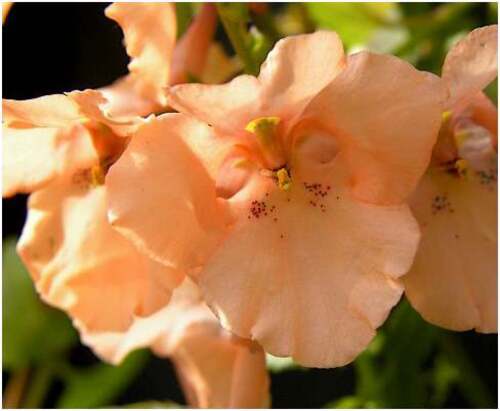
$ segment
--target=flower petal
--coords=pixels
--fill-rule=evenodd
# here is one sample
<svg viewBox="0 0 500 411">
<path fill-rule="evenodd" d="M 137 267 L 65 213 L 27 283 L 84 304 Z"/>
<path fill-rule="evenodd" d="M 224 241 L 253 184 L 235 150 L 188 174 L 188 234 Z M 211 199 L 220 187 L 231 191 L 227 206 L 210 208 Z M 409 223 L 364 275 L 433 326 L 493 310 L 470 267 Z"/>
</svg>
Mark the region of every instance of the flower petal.
<svg viewBox="0 0 500 411">
<path fill-rule="evenodd" d="M 119 363 L 131 350 L 151 346 L 157 355 L 171 358 L 175 365 L 189 405 L 193 407 L 212 408 L 252 408 L 268 406 L 269 400 L 269 379 L 266 371 L 264 351 L 255 343 L 241 339 L 221 329 L 215 317 L 204 303 L 196 286 L 187 277 L 183 284 L 175 290 L 169 305 L 147 318 L 135 320 L 132 326 L 124 333 L 83 333 L 82 337 L 84 342 L 92 347 L 100 357 L 115 364 Z"/>
<path fill-rule="evenodd" d="M 190 406 L 198 408 L 269 408 L 269 378 L 266 371 L 265 357 L 264 352 L 256 343 L 236 337 L 223 330 L 217 325 L 217 329 L 207 330 L 207 324 L 202 326 L 193 326 L 186 330 L 186 334 L 182 340 L 182 344 L 175 348 L 172 357 L 179 377 Z"/>
<path fill-rule="evenodd" d="M 175 5 L 167 3 L 114 3 L 106 9 L 105 13 L 107 17 L 116 21 L 121 27 L 124 33 L 127 54 L 132 58 L 128 67 L 137 89 L 137 94 L 142 97 L 153 101 L 162 106 L 167 105 L 163 89 L 169 84 L 170 68 L 172 55 L 176 37 L 176 28 Z"/>
<path fill-rule="evenodd" d="M 298 114 L 314 95 L 333 79 L 344 66 L 343 48 L 338 36 L 332 32 L 320 31 L 313 34 L 293 36 L 280 40 L 269 54 L 263 65 L 258 79 L 252 76 L 240 76 L 225 85 L 212 85 L 190 84 L 181 85 L 171 88 L 169 92 L 169 102 L 178 111 L 193 115 L 227 134 L 237 135 L 242 133 L 246 125 L 255 118 L 266 116 L 277 116 L 291 118 Z"/>
<path fill-rule="evenodd" d="M 109 116 L 115 118 L 137 116 L 146 116 L 155 112 L 158 108 L 158 104 L 153 101 L 139 95 L 136 91 L 137 86 L 133 77 L 128 76 L 124 76 L 108 86 L 99 89 L 108 102 L 103 107 L 109 115 Z"/>
<path fill-rule="evenodd" d="M 65 94 L 76 103 L 83 116 L 84 121 L 91 121 L 106 125 L 108 127 L 117 135 L 126 137 L 136 130 L 143 121 L 138 115 L 137 113 L 132 113 L 132 115 L 125 117 L 112 118 L 108 112 L 106 112 L 106 108 L 109 108 L 110 104 L 102 92 L 90 89 L 87 89 L 83 91 L 73 91 Z"/>
<path fill-rule="evenodd" d="M 201 82 L 207 84 L 217 84 L 222 83 L 232 78 L 242 69 L 240 60 L 238 60 L 237 56 L 228 56 L 220 43 L 212 43 L 208 53 L 203 72 L 201 76 Z"/>
<path fill-rule="evenodd" d="M 138 118 L 115 120 L 109 118 L 100 108 L 106 101 L 101 93 L 90 89 L 83 91 L 76 91 L 62 95 L 51 95 L 25 101 L 3 100 L 4 121 L 2 125 L 3 131 L 3 196 L 10 196 L 20 192 L 30 192 L 41 187 L 57 175 L 71 174 L 75 169 L 89 167 L 104 155 L 98 136 L 94 136 L 94 129 L 107 130 L 108 137 L 105 144 L 111 146 L 112 139 L 118 151 L 127 141 L 119 136 L 126 136 L 137 128 L 142 121 Z"/>
<path fill-rule="evenodd" d="M 59 175 L 72 172 L 79 168 L 87 168 L 97 160 L 97 154 L 87 133 L 83 127 L 79 126 L 60 128 L 49 127 L 41 128 L 12 128 L 4 126 L 2 132 L 3 160 L 2 195 L 7 197 L 20 193 L 28 193 L 40 188 Z"/>
<path fill-rule="evenodd" d="M 492 25 L 473 30 L 464 38 L 454 45 L 447 55 L 443 66 L 442 77 L 449 88 L 450 92 L 450 97 L 447 103 L 447 107 L 451 107 L 464 104 L 477 93 L 482 90 L 492 81 L 497 77 L 497 73 L 498 25 Z"/>
<path fill-rule="evenodd" d="M 498 111 L 496 105 L 482 92 L 480 92 L 471 98 L 466 107 L 457 113 L 457 117 L 465 116 L 469 117 L 472 121 L 488 130 L 491 136 L 494 145 L 496 148 L 498 137 Z"/>
<path fill-rule="evenodd" d="M 57 128 L 41 129 L 10 129 L 3 126 L 2 133 L 3 162 L 2 187 L 4 197 L 8 197 L 20 192 L 24 192 L 28 193 L 42 185 L 53 177 L 56 173 L 56 165 L 54 151 L 59 130 Z"/>
<path fill-rule="evenodd" d="M 28 219 L 18 245 L 18 252 L 31 273 L 38 291 L 46 302 L 66 311 L 87 330 L 125 330 L 136 316 L 146 316 L 163 307 L 168 301 L 172 290 L 180 281 L 180 274 L 156 263 L 139 254 L 130 243 L 113 230 L 106 219 L 107 197 L 104 186 L 89 188 L 89 183 L 85 178 L 85 171 L 55 181 L 47 187 L 32 194 L 30 198 Z"/>
<path fill-rule="evenodd" d="M 202 77 L 209 49 L 212 42 L 217 24 L 217 12 L 214 4 L 206 3 L 201 6 L 201 9 L 177 44 L 173 54 L 171 84 L 187 83 L 190 75 L 199 79 Z"/>
<path fill-rule="evenodd" d="M 203 269 L 194 277 L 201 287 L 208 304 L 217 315 L 224 327 L 242 337 L 256 339 L 268 353 L 279 356 L 293 356 L 301 365 L 317 367 L 331 367 L 347 364 L 366 347 L 402 293 L 402 287 L 397 278 L 409 269 L 418 243 L 418 227 L 406 206 L 377 206 L 358 202 L 343 188 L 341 182 L 325 175 L 313 181 L 299 181 L 294 173 L 292 187 L 288 192 L 275 189 L 275 182 L 258 175 L 239 193 L 228 201 L 240 216 L 232 231 Z"/>
<path fill-rule="evenodd" d="M 269 110 L 270 114 L 288 118 L 298 114 L 312 98 L 335 78 L 345 68 L 345 60 L 342 42 L 336 32 L 324 31 L 318 31 L 310 34 L 290 36 L 277 42 L 273 49 L 268 55 L 260 70 L 259 81 L 262 85 L 261 104 L 263 110 Z"/>
<path fill-rule="evenodd" d="M 161 346 L 163 356 L 169 356 L 174 346 L 179 344 L 185 329 L 191 324 L 209 322 L 214 322 L 215 318 L 211 312 L 204 304 L 197 286 L 186 276 L 180 286 L 175 289 L 168 304 L 158 311 L 144 318 L 135 318 L 130 327 L 122 332 L 88 332 L 88 330 L 81 330 L 84 343 L 89 345 L 102 359 L 113 364 L 118 364 L 131 352 L 137 349 L 155 345 Z"/>
<path fill-rule="evenodd" d="M 3 123 L 8 126 L 16 126 L 61 127 L 66 126 L 72 122 L 84 119 L 84 117 L 78 106 L 72 99 L 65 95 L 61 94 L 55 94 L 22 101 L 3 99 L 2 104 Z"/>
<path fill-rule="evenodd" d="M 100 91 L 89 89 L 82 91 L 74 91 L 64 94 L 59 94 L 44 96 L 23 101 L 2 99 L 3 119 L 3 125 L 10 128 L 63 127 L 71 126 L 76 123 L 81 124 L 91 121 L 99 122 L 108 125 L 117 135 L 126 135 L 137 128 L 141 121 L 136 114 L 131 117 L 116 119 L 110 118 L 104 110 L 109 103 Z"/>
<path fill-rule="evenodd" d="M 181 114 L 166 114 L 148 122 L 133 136 L 131 142 L 120 159 L 111 168 L 107 176 L 106 183 L 110 194 L 109 215 L 113 226 L 136 244 L 139 249 L 163 264 L 184 269 L 193 268 L 203 263 L 207 255 L 216 245 L 225 229 L 226 224 L 221 206 L 216 198 L 215 177 L 227 151 L 225 145 L 212 134 L 212 130 L 202 123 Z"/>
<path fill-rule="evenodd" d="M 460 178 L 434 168 L 425 175 L 412 198 L 411 206 L 422 228 L 422 239 L 412 269 L 403 279 L 408 299 L 415 308 L 428 322 L 450 329 L 460 331 L 474 328 L 481 332 L 497 332 L 497 189 L 496 180 L 489 179 L 486 174 L 477 174 L 471 170 L 468 178 Z M 491 177 L 496 179 L 496 161 L 494 161 Z"/>
<path fill-rule="evenodd" d="M 169 104 L 179 112 L 191 115 L 205 122 L 225 134 L 235 134 L 242 133 L 246 125 L 253 119 L 258 117 L 257 103 L 259 96 L 260 83 L 254 76 L 242 75 L 223 85 L 189 84 L 178 85 L 169 89 Z"/>
<path fill-rule="evenodd" d="M 409 64 L 392 56 L 362 52 L 348 57 L 347 67 L 314 99 L 305 111 L 304 115 L 309 121 L 321 123 L 349 154 L 353 192 L 357 198 L 367 202 L 391 204 L 400 202 L 411 193 L 427 166 L 441 123 L 442 106 L 446 92 L 439 78 L 428 73 L 419 72 Z"/>
</svg>

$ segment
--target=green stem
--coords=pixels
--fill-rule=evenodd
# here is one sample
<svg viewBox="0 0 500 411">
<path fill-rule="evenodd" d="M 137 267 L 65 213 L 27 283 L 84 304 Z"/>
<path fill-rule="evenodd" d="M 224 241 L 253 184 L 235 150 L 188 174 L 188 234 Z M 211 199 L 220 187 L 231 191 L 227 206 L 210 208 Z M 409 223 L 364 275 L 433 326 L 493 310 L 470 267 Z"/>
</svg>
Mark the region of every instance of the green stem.
<svg viewBox="0 0 500 411">
<path fill-rule="evenodd" d="M 248 11 L 246 5 L 238 3 L 217 3 L 216 5 L 219 16 L 224 28 L 235 51 L 243 63 L 245 72 L 248 74 L 257 75 L 259 70 L 258 64 L 254 60 L 250 47 L 251 47 L 248 34 L 246 28 L 246 24 L 248 17 Z"/>
<path fill-rule="evenodd" d="M 266 36 L 271 43 L 273 44 L 279 40 L 280 36 L 279 32 L 276 27 L 274 23 L 274 19 L 270 13 L 264 13 L 260 14 L 253 14 L 253 20 L 256 26 L 262 34 Z"/>
<path fill-rule="evenodd" d="M 495 402 L 489 390 L 477 373 L 466 352 L 457 339 L 457 338 L 451 335 L 443 335 L 441 340 L 445 353 L 449 358 L 460 370 L 460 377 L 458 382 L 461 392 L 474 408 L 489 408 L 494 407 Z"/>
<path fill-rule="evenodd" d="M 23 408 L 34 408 L 32 409 L 41 408 L 42 405 L 48 390 L 52 381 L 53 373 L 52 368 L 45 366 L 34 370 L 32 379 L 22 405 L 23 405 Z"/>
</svg>

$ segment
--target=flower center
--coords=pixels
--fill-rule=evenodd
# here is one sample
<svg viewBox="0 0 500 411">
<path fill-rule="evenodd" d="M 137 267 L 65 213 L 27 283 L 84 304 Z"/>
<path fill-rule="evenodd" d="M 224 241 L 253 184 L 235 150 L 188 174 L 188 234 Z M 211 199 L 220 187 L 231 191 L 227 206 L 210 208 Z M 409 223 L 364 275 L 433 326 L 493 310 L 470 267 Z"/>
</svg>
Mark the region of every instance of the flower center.
<svg viewBox="0 0 500 411">
<path fill-rule="evenodd" d="M 458 172 L 458 175 L 465 175 L 466 168 L 471 168 L 476 171 L 490 167 L 491 158 L 495 156 L 495 151 L 492 137 L 490 132 L 485 128 L 468 117 L 463 115 L 453 119 L 451 111 L 445 111 L 442 116 L 442 124 L 438 139 L 433 151 L 433 160 L 435 164 L 447 166 L 451 163 Z"/>
<path fill-rule="evenodd" d="M 257 118 L 248 123 L 245 130 L 251 133 L 255 136 L 264 160 L 264 169 L 262 173 L 274 179 L 279 188 L 284 191 L 290 190 L 292 184 L 292 180 L 289 172 L 286 166 L 286 158 L 284 150 L 279 137 L 278 127 L 280 123 L 281 119 L 277 117 L 270 116 Z"/>
<path fill-rule="evenodd" d="M 72 183 L 84 190 L 92 189 L 104 185 L 105 182 L 106 168 L 99 164 L 88 168 L 77 170 L 72 176 Z"/>
</svg>

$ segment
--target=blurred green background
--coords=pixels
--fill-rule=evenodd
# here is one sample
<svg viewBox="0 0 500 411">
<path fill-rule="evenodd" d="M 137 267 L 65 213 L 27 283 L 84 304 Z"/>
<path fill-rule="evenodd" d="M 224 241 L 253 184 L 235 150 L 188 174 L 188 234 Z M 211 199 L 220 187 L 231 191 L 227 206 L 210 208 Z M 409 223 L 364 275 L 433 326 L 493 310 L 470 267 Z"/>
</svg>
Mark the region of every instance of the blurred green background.
<svg viewBox="0 0 500 411">
<path fill-rule="evenodd" d="M 272 405 L 276 408 L 351 408 L 404 407 L 497 408 L 497 335 L 449 332 L 428 324 L 403 300 L 395 309 L 369 348 L 350 366 L 325 370 L 300 368 L 287 359 L 268 358 L 271 380 Z M 66 315 L 41 303 L 26 272 L 15 253 L 15 240 L 20 234 L 26 213 L 26 195 L 3 201 L 3 407 L 93 408 L 115 406 L 148 408 L 177 406 L 185 403 L 171 364 L 167 359 L 156 358 L 146 351 L 133 352 L 119 368 L 103 364 L 81 343 Z M 241 56 L 245 72 L 255 73 L 273 44 L 283 36 L 323 28 L 339 32 L 348 53 L 365 49 L 398 55 L 420 68 L 439 73 L 447 51 L 453 43 L 473 28 L 498 22 L 497 3 L 267 3 L 267 9 L 239 4 L 225 4 L 218 6 L 227 30 L 246 47 Z M 126 72 L 127 57 L 121 44 L 121 32 L 117 26 L 103 16 L 104 3 L 70 4 L 26 4 L 15 4 L 3 28 L 3 98 L 23 99 L 71 90 L 104 86 Z M 177 4 L 179 33 L 185 29 L 198 5 L 194 3 Z M 232 54 L 231 42 L 220 24 L 217 37 Z M 497 81 L 486 89 L 490 97 L 497 102 Z"/>
</svg>

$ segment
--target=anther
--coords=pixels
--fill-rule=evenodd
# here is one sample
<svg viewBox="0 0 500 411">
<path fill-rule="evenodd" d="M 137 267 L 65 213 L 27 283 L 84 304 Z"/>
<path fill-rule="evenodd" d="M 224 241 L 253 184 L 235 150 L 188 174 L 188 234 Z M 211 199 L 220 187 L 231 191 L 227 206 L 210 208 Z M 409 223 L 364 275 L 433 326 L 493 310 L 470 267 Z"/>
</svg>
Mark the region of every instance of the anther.
<svg viewBox="0 0 500 411">
<path fill-rule="evenodd" d="M 286 169 L 287 168 L 281 168 L 276 172 L 276 176 L 278 181 L 278 185 L 281 190 L 286 191 L 290 190 L 292 183 L 291 177 Z"/>
<path fill-rule="evenodd" d="M 94 166 L 90 169 L 90 182 L 91 186 L 96 187 L 104 184 L 105 180 L 105 175 L 104 171 L 102 167 L 98 165 Z"/>
</svg>

